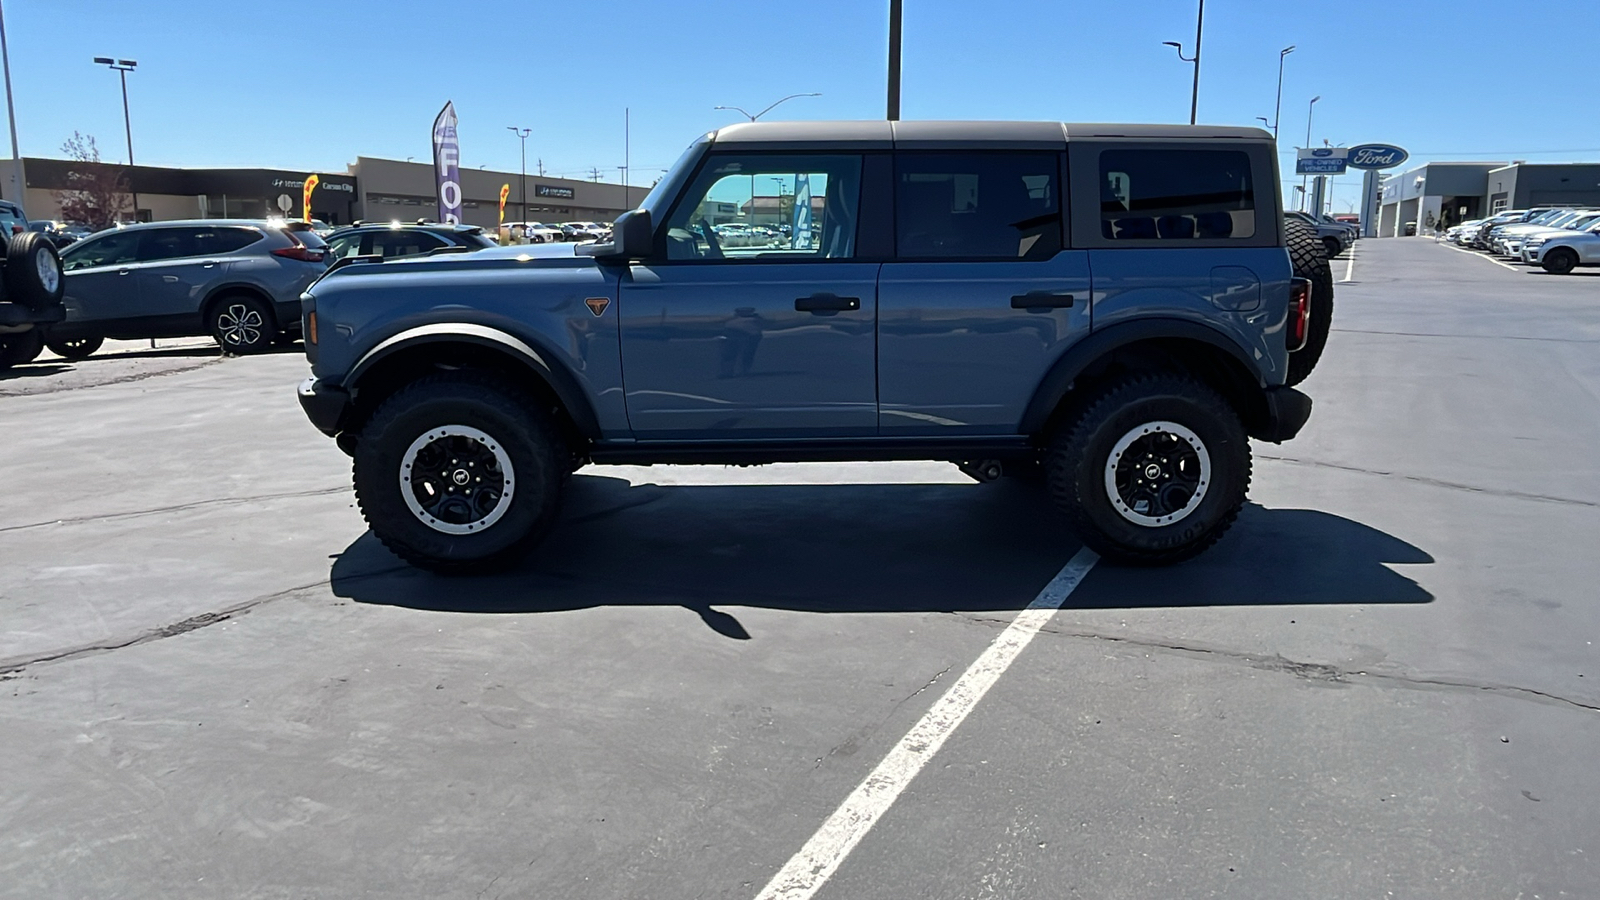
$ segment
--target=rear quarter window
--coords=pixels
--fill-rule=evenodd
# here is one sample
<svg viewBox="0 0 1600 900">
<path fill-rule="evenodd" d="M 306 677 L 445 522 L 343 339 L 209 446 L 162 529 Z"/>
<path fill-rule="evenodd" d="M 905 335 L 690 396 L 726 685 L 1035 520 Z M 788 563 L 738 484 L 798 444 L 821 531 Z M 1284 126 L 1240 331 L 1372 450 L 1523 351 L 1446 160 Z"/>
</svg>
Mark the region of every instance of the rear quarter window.
<svg viewBox="0 0 1600 900">
<path fill-rule="evenodd" d="M 1242 150 L 1154 149 L 1106 149 L 1099 154 L 1099 234 L 1108 241 L 1141 240 L 1249 239 L 1256 235 L 1257 223 L 1255 187 L 1249 154 Z"/>
</svg>

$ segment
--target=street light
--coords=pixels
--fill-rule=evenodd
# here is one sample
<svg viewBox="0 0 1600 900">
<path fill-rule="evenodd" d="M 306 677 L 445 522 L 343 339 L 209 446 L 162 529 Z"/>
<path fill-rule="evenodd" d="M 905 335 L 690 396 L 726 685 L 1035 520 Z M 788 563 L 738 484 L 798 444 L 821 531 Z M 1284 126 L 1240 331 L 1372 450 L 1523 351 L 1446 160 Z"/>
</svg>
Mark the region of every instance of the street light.
<svg viewBox="0 0 1600 900">
<path fill-rule="evenodd" d="M 1278 77 L 1277 96 L 1274 118 L 1272 127 L 1275 143 L 1278 137 L 1278 124 L 1281 119 L 1281 103 L 1284 63 L 1285 57 L 1296 49 L 1296 45 L 1292 45 L 1280 51 L 1280 68 Z"/>
<path fill-rule="evenodd" d="M 134 182 L 134 157 L 131 136 L 131 122 L 126 84 L 126 74 L 136 68 L 137 62 L 133 60 L 96 57 L 92 62 L 107 66 L 119 72 L 121 84 L 125 118 L 125 125 L 129 163 L 129 188 L 132 198 L 134 222 L 138 222 L 138 198 Z"/>
<path fill-rule="evenodd" d="M 721 105 L 714 107 L 715 110 L 729 110 L 736 111 L 745 116 L 753 123 L 779 105 L 789 100 L 801 97 L 816 97 L 821 96 L 821 92 L 809 92 L 792 94 L 779 99 L 760 111 L 753 114 L 739 106 Z M 751 183 L 750 216 L 753 224 L 755 213 L 755 175 L 751 174 Z"/>
<path fill-rule="evenodd" d="M 19 150 L 16 121 L 13 102 L 9 66 L 9 55 L 6 42 L 3 9 L 0 9 L 0 63 L 3 63 L 5 89 L 13 162 L 17 187 L 15 201 L 19 208 L 24 210 L 25 218 L 26 192 L 26 181 L 23 161 Z"/>
<path fill-rule="evenodd" d="M 1263 116 L 1257 116 L 1256 119 L 1263 122 L 1264 128 L 1272 129 L 1272 126 L 1267 118 Z"/>
<path fill-rule="evenodd" d="M 1314 110 L 1314 104 L 1321 100 L 1320 95 L 1312 97 L 1308 106 L 1308 120 L 1305 147 L 1309 148 L 1311 143 L 1312 121 Z M 1301 188 L 1302 192 L 1301 202 L 1304 204 L 1307 198 L 1306 190 L 1307 182 L 1307 176 L 1303 175 Z M 1302 205 L 1301 210 L 1305 211 L 1305 206 Z"/>
<path fill-rule="evenodd" d="M 1198 88 L 1200 75 L 1201 43 L 1203 31 L 1204 0 L 1199 0 L 1194 57 L 1185 57 L 1180 43 L 1168 41 L 1162 44 L 1174 47 L 1180 59 L 1184 61 L 1193 63 L 1193 84 L 1191 100 L 1191 110 L 1190 125 L 1196 124 L 1197 113 Z"/>
<path fill-rule="evenodd" d="M 526 140 L 532 129 L 507 126 L 521 141 L 521 184 L 520 191 L 521 197 L 520 204 L 522 213 L 519 220 L 525 223 L 528 219 L 527 215 L 526 188 Z"/>
</svg>

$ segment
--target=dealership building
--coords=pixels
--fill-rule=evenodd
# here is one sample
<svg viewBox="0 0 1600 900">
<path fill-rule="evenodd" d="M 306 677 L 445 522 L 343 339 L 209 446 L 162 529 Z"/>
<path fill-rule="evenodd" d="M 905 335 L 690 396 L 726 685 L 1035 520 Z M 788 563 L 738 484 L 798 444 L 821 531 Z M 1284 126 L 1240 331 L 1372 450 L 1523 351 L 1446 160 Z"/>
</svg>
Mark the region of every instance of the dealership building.
<svg viewBox="0 0 1600 900">
<path fill-rule="evenodd" d="M 61 219 L 58 193 L 71 188 L 70 173 L 99 170 L 124 176 L 137 196 L 139 221 L 158 221 L 195 218 L 262 218 L 272 216 L 302 217 L 305 182 L 313 173 L 319 178 L 311 194 L 312 217 L 338 226 L 358 221 L 413 221 L 437 217 L 432 164 L 360 157 L 342 173 L 263 169 L 195 169 L 86 163 L 58 159 L 24 158 L 26 187 L 23 205 L 30 219 Z M 509 185 L 505 221 L 611 221 L 640 202 L 649 189 L 643 187 L 526 175 L 479 169 L 461 169 L 464 222 L 492 228 L 498 223 L 500 189 Z M 14 202 L 12 179 L 5 179 L 0 193 Z"/>
<path fill-rule="evenodd" d="M 1525 209 L 1541 206 L 1587 206 L 1600 208 L 1600 163 L 1570 163 L 1536 164 L 1517 162 L 1432 162 L 1385 178 L 1381 185 L 1377 234 L 1384 237 L 1404 234 L 1408 224 L 1414 224 L 1417 234 L 1426 233 L 1432 223 L 1442 220 L 1450 225 L 1512 209 Z"/>
</svg>

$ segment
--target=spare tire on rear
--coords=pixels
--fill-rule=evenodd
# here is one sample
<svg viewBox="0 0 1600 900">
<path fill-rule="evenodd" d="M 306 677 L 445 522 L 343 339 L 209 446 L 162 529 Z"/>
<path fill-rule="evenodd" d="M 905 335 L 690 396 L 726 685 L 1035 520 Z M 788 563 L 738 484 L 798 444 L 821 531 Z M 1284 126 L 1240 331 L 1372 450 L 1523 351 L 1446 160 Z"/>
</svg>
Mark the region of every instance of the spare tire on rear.
<svg viewBox="0 0 1600 900">
<path fill-rule="evenodd" d="M 1309 331 L 1305 346 L 1289 355 L 1287 385 L 1297 385 L 1308 377 L 1319 361 L 1329 335 L 1333 310 L 1333 279 L 1325 249 L 1314 228 L 1300 220 L 1285 217 L 1284 226 L 1285 241 L 1295 276 L 1308 279 L 1312 285 Z"/>
<path fill-rule="evenodd" d="M 60 302 L 64 291 L 64 280 L 59 256 L 53 244 L 39 232 L 26 232 L 11 236 L 5 256 L 4 281 L 8 300 L 36 310 L 43 309 Z"/>
</svg>

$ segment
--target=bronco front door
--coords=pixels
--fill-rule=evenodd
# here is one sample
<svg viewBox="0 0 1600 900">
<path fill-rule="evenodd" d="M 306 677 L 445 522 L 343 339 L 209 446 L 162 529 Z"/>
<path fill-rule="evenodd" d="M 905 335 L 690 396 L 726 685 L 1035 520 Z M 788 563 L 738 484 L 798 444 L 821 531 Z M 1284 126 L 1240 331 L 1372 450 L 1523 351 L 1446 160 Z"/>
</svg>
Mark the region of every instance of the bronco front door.
<svg viewBox="0 0 1600 900">
<path fill-rule="evenodd" d="M 640 439 L 691 440 L 848 437 L 877 434 L 875 327 L 878 263 L 858 261 L 855 248 L 863 158 L 851 153 L 782 154 L 745 152 L 710 154 L 659 229 L 655 255 L 624 272 L 618 294 L 626 403 L 632 431 Z"/>
</svg>

